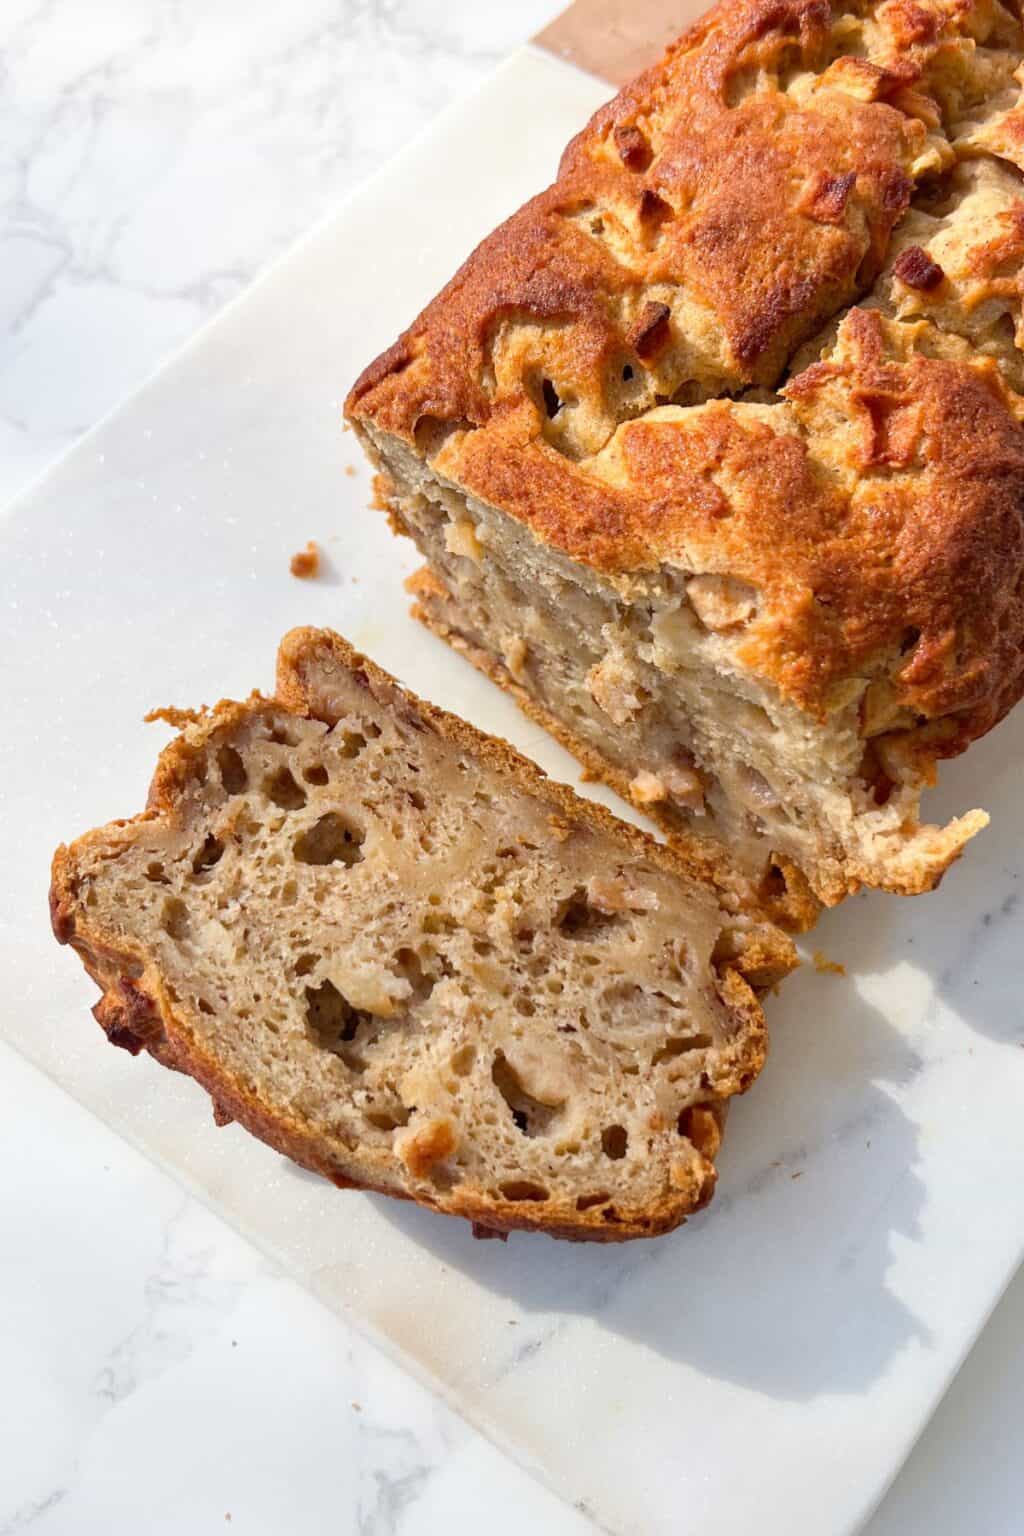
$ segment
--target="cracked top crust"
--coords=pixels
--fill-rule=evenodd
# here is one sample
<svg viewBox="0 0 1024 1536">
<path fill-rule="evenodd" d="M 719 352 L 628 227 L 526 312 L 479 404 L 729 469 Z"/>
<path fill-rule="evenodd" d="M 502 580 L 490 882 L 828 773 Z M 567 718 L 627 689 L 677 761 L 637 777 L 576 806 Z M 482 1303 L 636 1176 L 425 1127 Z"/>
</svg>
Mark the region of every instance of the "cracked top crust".
<svg viewBox="0 0 1024 1536">
<path fill-rule="evenodd" d="M 830 6 L 822 0 L 724 0 L 594 118 L 565 151 L 557 181 L 483 243 L 439 296 L 353 387 L 346 409 L 371 449 L 387 435 L 411 442 L 445 479 L 527 524 L 537 538 L 596 570 L 634 597 L 675 570 L 733 576 L 755 589 L 756 609 L 737 641 L 737 660 L 820 719 L 848 700 L 850 683 L 884 673 L 896 708 L 916 718 L 915 750 L 931 758 L 956 752 L 999 720 L 1024 688 L 1024 473 L 1020 276 L 1024 230 L 1019 19 L 993 0 L 885 0 L 881 5 Z"/>
</svg>

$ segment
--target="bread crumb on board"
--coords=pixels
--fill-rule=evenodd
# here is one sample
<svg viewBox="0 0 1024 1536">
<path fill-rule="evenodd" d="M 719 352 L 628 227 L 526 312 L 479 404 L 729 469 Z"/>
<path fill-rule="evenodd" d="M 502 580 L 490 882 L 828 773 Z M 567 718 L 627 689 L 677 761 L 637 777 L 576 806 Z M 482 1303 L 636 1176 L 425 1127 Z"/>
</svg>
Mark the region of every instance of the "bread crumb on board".
<svg viewBox="0 0 1024 1536">
<path fill-rule="evenodd" d="M 300 579 L 314 579 L 319 575 L 321 563 L 319 548 L 315 541 L 310 540 L 303 550 L 297 552 L 291 557 L 290 566 L 291 574 Z"/>
<path fill-rule="evenodd" d="M 845 967 L 840 963 L 829 960 L 821 950 L 813 951 L 812 959 L 815 969 L 819 973 L 832 973 L 842 976 L 846 975 Z"/>
</svg>

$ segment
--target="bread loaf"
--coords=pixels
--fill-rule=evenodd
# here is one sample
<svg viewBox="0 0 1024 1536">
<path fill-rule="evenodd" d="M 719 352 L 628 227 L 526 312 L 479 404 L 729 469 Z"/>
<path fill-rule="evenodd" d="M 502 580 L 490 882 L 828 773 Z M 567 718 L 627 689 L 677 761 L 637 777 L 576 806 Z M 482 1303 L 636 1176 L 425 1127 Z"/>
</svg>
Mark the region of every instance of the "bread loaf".
<svg viewBox="0 0 1024 1536">
<path fill-rule="evenodd" d="M 922 818 L 921 798 L 939 763 L 996 725 L 1024 688 L 1024 467 L 1021 266 L 1024 232 L 1020 19 L 996 0 L 890 0 L 852 5 L 813 0 L 724 0 L 602 111 L 566 149 L 557 180 L 485 241 L 436 300 L 352 388 L 346 411 L 381 473 L 380 489 L 396 530 L 413 536 L 429 563 L 416 588 L 418 616 L 496 679 L 588 765 L 674 833 L 725 842 L 757 890 L 801 922 L 863 883 L 906 894 L 928 890 L 988 818 L 975 808 L 938 827 Z"/>
</svg>

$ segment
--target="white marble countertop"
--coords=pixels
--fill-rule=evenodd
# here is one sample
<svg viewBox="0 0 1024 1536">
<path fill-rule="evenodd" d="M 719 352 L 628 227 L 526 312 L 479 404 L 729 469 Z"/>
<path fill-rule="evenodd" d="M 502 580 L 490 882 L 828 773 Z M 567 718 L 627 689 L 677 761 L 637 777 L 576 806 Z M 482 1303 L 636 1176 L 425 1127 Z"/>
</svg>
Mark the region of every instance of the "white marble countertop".
<svg viewBox="0 0 1024 1536">
<path fill-rule="evenodd" d="M 573 1536 L 595 1528 L 537 1484 L 38 1073 L 5 1049 L 0 1062 L 0 1105 L 7 1151 L 0 1179 L 5 1241 L 0 1246 L 0 1533 L 202 1532 L 230 1528 L 254 1535 L 468 1531 L 484 1516 L 496 1536 L 526 1528 Z M 5 0 L 0 27 L 0 503 L 15 494 L 358 181 L 560 7 L 547 0 L 315 0 L 258 8 L 233 0 Z M 1000 1306 L 924 1438 L 870 1527 L 870 1535 L 1002 1536 L 1018 1529 L 1024 1482 L 1014 1447 L 1024 1407 L 1024 1280 L 1018 1279 Z"/>
</svg>

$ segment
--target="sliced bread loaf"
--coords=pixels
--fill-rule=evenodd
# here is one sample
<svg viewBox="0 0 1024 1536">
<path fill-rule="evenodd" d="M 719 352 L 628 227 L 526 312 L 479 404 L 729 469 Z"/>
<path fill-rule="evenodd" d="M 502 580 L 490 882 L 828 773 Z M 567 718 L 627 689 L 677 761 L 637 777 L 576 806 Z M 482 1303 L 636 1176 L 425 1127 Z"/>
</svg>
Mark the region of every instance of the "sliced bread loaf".
<svg viewBox="0 0 1024 1536">
<path fill-rule="evenodd" d="M 189 1073 L 210 1092 L 218 1121 L 236 1120 L 281 1152 L 343 1186 L 366 1186 L 469 1218 L 490 1229 L 532 1228 L 571 1238 L 624 1239 L 668 1231 L 711 1197 L 725 1101 L 751 1084 L 765 1059 L 765 1026 L 757 994 L 789 970 L 793 951 L 783 934 L 739 909 L 727 883 L 550 781 L 509 747 L 418 700 L 331 632 L 295 630 L 280 647 L 277 694 L 171 718 L 183 728 L 161 755 L 145 813 L 91 832 L 55 854 L 51 900 L 56 937 L 73 945 L 104 994 L 94 1012 L 112 1042 Z"/>
<path fill-rule="evenodd" d="M 801 927 L 862 884 L 908 895 L 931 890 L 988 817 L 968 799 L 960 816 L 932 825 L 925 797 L 940 764 L 992 729 L 1024 693 L 1024 37 L 1019 6 L 938 0 L 722 0 L 599 112 L 566 149 L 555 182 L 482 242 L 443 291 L 352 387 L 346 411 L 375 465 L 393 528 L 414 538 L 428 565 L 417 587 L 417 615 L 502 685 L 588 766 L 674 833 L 719 839 L 781 917 Z"/>
</svg>

